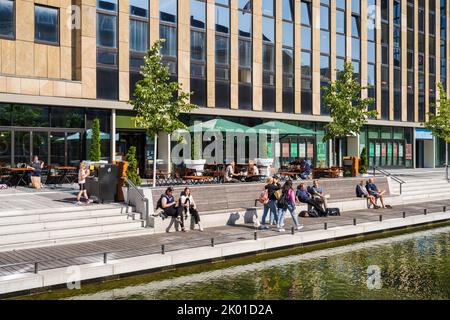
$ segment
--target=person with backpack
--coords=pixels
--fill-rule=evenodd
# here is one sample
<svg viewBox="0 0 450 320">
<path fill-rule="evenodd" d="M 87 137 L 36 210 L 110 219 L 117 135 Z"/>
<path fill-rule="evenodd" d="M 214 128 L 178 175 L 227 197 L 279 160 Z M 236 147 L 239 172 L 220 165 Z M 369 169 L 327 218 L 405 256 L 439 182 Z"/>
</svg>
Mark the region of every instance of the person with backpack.
<svg viewBox="0 0 450 320">
<path fill-rule="evenodd" d="M 183 232 L 186 232 L 184 224 L 183 213 L 182 215 L 183 208 L 175 199 L 173 195 L 173 191 L 174 191 L 173 187 L 167 188 L 165 193 L 161 195 L 160 200 L 161 198 L 161 207 L 163 210 L 165 216 L 169 216 L 175 218 L 176 220 L 181 226 Z M 165 232 L 169 233 L 172 225 L 174 221 L 172 220 Z"/>
<path fill-rule="evenodd" d="M 286 212 L 288 209 L 294 222 L 296 229 L 300 231 L 303 227 L 303 225 L 299 225 L 298 219 L 295 213 L 296 203 L 296 197 L 292 182 L 292 181 L 288 180 L 284 185 L 282 189 L 282 194 L 278 203 L 278 223 L 277 227 L 279 232 L 285 232 L 284 226 Z"/>
<path fill-rule="evenodd" d="M 312 198 L 311 194 L 308 192 L 306 187 L 304 183 L 302 183 L 298 186 L 296 194 L 296 198 L 298 202 L 303 203 L 310 205 L 315 209 L 318 214 L 318 216 L 322 217 L 327 216 L 327 212 L 322 208 L 322 205 Z"/>
<path fill-rule="evenodd" d="M 276 194 L 281 188 L 281 186 L 275 178 L 269 178 L 266 182 L 265 188 L 264 192 L 267 192 L 267 202 L 264 206 L 262 219 L 261 224 L 261 229 L 265 230 L 270 228 L 266 225 L 266 221 L 267 215 L 270 210 L 270 224 L 273 225 L 274 221 L 278 221 L 277 212 L 278 211 L 277 204 L 278 199 Z"/>
</svg>

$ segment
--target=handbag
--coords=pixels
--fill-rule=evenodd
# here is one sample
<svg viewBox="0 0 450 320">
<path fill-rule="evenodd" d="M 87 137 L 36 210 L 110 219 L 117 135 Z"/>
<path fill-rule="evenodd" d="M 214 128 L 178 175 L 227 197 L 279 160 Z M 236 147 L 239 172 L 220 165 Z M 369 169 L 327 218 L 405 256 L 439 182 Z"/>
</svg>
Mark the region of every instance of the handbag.
<svg viewBox="0 0 450 320">
<path fill-rule="evenodd" d="M 40 190 L 41 188 L 41 177 L 37 176 L 32 176 L 31 179 L 31 183 L 33 188 Z"/>
</svg>

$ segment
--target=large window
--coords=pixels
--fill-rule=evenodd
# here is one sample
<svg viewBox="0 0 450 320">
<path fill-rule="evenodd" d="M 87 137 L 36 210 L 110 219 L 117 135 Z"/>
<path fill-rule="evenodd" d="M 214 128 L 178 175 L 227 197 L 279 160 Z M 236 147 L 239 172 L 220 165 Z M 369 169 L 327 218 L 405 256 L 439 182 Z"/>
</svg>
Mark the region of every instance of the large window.
<svg viewBox="0 0 450 320">
<path fill-rule="evenodd" d="M 294 113 L 294 42 L 294 0 L 283 0 L 283 13 L 282 11 L 283 27 L 282 53 L 283 75 L 283 112 L 288 113 Z"/>
<path fill-rule="evenodd" d="M 401 87 L 402 80 L 401 73 L 401 64 L 402 66 L 401 55 L 402 50 L 401 43 L 401 0 L 394 0 L 393 5 L 393 32 L 394 36 L 393 39 L 393 43 L 394 77 L 394 106 L 393 104 L 394 112 L 394 120 L 398 121 L 402 121 L 402 110 Z"/>
<path fill-rule="evenodd" d="M 330 0 L 321 0 L 320 11 L 320 74 L 321 88 L 328 85 L 331 79 L 330 56 L 331 52 L 330 51 Z M 324 105 L 323 99 L 321 99 L 321 115 L 328 115 L 329 113 L 328 107 Z M 321 97 L 323 94 L 323 90 L 321 90 Z"/>
<path fill-rule="evenodd" d="M 336 1 L 336 68 L 338 72 L 344 71 L 344 65 L 346 57 L 346 20 L 347 22 L 346 15 L 346 0 Z"/>
<path fill-rule="evenodd" d="M 418 80 L 419 84 L 418 89 L 419 93 L 418 108 L 418 117 L 420 122 L 424 122 L 426 113 L 425 106 L 425 63 L 426 65 L 425 51 L 425 1 L 418 1 L 418 14 L 419 24 L 418 22 L 419 30 L 418 34 L 419 39 L 418 52 L 419 57 L 418 66 Z"/>
<path fill-rule="evenodd" d="M 436 9 L 434 1 L 430 1 L 429 6 L 429 19 L 428 28 L 429 50 L 429 108 L 431 113 L 435 113 L 436 111 L 435 105 L 436 101 L 436 29 L 436 18 L 435 11 Z"/>
<path fill-rule="evenodd" d="M 172 80 L 176 80 L 177 72 L 177 52 L 178 48 L 177 43 L 177 15 L 178 11 L 177 4 L 177 0 L 165 0 L 159 2 L 160 18 L 160 38 L 166 41 L 162 44 L 161 53 L 163 58 L 163 62 L 167 65 L 172 76 Z"/>
<path fill-rule="evenodd" d="M 312 41 L 311 37 L 312 17 L 312 5 L 310 1 L 306 0 L 302 0 L 301 3 L 300 15 L 301 31 L 301 114 L 312 114 Z"/>
<path fill-rule="evenodd" d="M 263 23 L 262 28 L 263 32 L 262 36 L 263 42 L 263 99 L 263 111 L 274 112 L 275 110 L 275 9 L 274 0 L 263 0 L 263 17 L 262 19 Z"/>
<path fill-rule="evenodd" d="M 368 12 L 367 33 L 367 58 L 368 66 L 367 64 L 368 97 L 375 99 L 376 97 L 375 89 L 376 85 L 376 62 L 377 58 L 376 49 L 376 12 Z M 368 0 L 366 5 L 370 8 L 375 8 L 376 0 Z M 374 99 L 374 102 L 369 106 L 369 110 L 376 110 L 376 103 Z"/>
<path fill-rule="evenodd" d="M 382 17 L 381 22 L 381 44 L 382 48 L 381 65 L 381 118 L 384 120 L 389 120 L 390 112 L 390 101 L 389 97 L 390 95 L 389 86 L 390 82 L 389 79 L 389 42 L 389 0 L 381 0 L 381 13 Z"/>
<path fill-rule="evenodd" d="M 140 68 L 143 64 L 143 58 L 148 48 L 149 39 L 148 38 L 149 0 L 130 0 L 130 76 L 130 97 L 132 96 L 135 89 L 136 82 L 140 80 L 142 77 L 139 72 Z"/>
<path fill-rule="evenodd" d="M 0 37 L 9 38 L 13 38 L 14 36 L 14 1 L 8 0 L 0 0 Z"/>
<path fill-rule="evenodd" d="M 190 100 L 196 105 L 207 107 L 206 96 L 206 3 L 201 0 L 190 0 L 191 9 L 190 7 L 191 17 L 190 21 L 191 27 L 190 38 L 191 56 L 190 73 L 191 77 L 190 82 L 190 89 L 193 94 Z"/>
<path fill-rule="evenodd" d="M 252 100 L 252 61 L 253 63 L 252 54 L 252 0 L 239 0 L 238 5 L 238 11 L 239 55 L 239 108 L 242 109 L 251 110 L 253 105 Z"/>
<path fill-rule="evenodd" d="M 118 100 L 119 96 L 118 77 L 118 53 L 117 36 L 118 9 L 117 0 L 98 0 L 97 3 L 97 99 Z"/>
<path fill-rule="evenodd" d="M 352 51 L 352 63 L 354 71 L 354 78 L 360 80 L 360 71 L 361 49 L 361 28 L 360 5 L 360 0 L 352 0 L 351 30 L 352 43 L 351 47 Z"/>
<path fill-rule="evenodd" d="M 447 41 L 447 1 L 441 0 L 440 3 L 440 17 L 441 15 L 440 24 L 440 72 L 441 78 L 440 80 L 445 89 L 447 86 L 447 47 L 446 49 Z"/>
<path fill-rule="evenodd" d="M 35 5 L 35 42 L 41 42 L 58 45 L 59 41 L 59 9 L 37 5 Z"/>
<path fill-rule="evenodd" d="M 415 97 L 414 93 L 415 85 L 415 52 L 414 29 L 414 1 L 408 0 L 407 7 L 407 122 L 414 122 L 415 118 Z"/>
<path fill-rule="evenodd" d="M 230 108 L 230 13 L 229 0 L 216 0 L 216 17 L 215 60 L 216 64 L 215 69 L 216 84 L 215 93 L 215 103 L 217 108 Z"/>
</svg>

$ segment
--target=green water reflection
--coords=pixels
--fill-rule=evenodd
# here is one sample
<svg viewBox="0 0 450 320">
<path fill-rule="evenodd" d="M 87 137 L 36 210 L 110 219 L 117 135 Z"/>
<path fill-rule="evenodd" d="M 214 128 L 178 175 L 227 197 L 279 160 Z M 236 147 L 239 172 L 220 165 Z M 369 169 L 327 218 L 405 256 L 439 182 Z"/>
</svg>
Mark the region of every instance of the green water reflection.
<svg viewBox="0 0 450 320">
<path fill-rule="evenodd" d="M 450 227 L 440 229 L 368 242 L 257 263 L 154 282 L 77 297 L 74 299 L 249 299 L 426 299 L 450 299 Z M 381 289 L 368 289 L 368 266 L 378 266 L 381 271 Z"/>
</svg>

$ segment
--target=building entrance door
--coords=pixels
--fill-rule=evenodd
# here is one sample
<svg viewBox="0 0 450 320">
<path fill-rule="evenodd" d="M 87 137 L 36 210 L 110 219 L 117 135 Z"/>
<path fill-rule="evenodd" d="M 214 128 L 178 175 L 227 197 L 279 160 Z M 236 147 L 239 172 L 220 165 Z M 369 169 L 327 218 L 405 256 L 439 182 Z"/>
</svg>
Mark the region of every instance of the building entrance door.
<svg viewBox="0 0 450 320">
<path fill-rule="evenodd" d="M 416 140 L 416 168 L 423 168 L 425 167 L 424 146 L 424 140 Z"/>
</svg>

